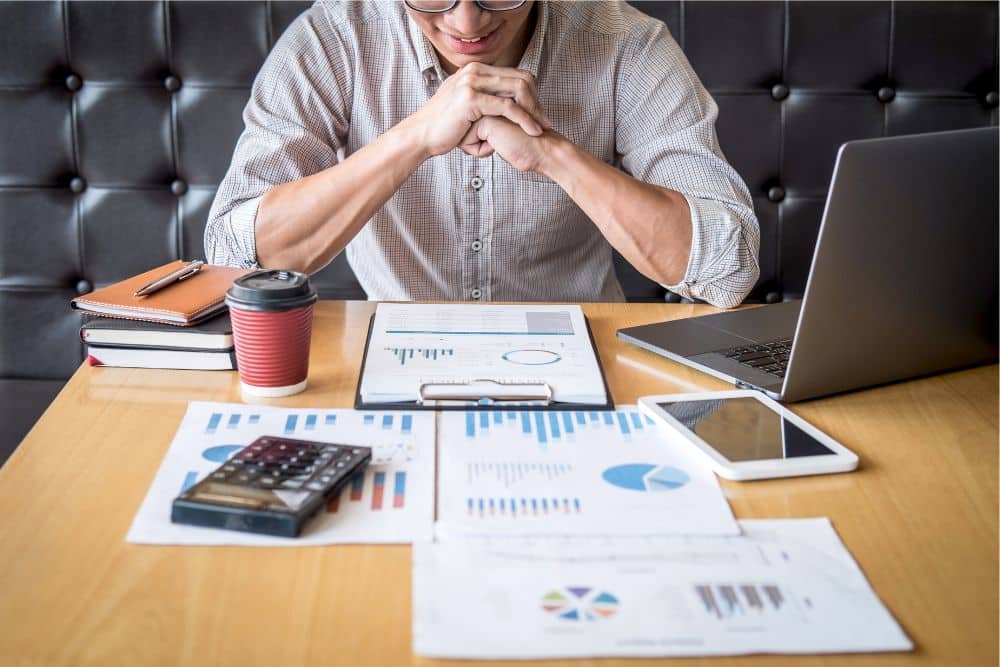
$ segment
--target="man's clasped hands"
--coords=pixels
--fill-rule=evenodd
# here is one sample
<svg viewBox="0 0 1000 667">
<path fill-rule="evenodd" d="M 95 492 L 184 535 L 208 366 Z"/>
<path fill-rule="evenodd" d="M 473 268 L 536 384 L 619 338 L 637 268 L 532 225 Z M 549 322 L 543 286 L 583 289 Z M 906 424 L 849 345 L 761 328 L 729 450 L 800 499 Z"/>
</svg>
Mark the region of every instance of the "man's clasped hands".
<svg viewBox="0 0 1000 667">
<path fill-rule="evenodd" d="M 500 67 L 474 62 L 463 67 L 447 78 L 436 93 L 424 107 L 404 121 L 413 129 L 422 149 L 430 156 L 442 155 L 457 147 L 469 155 L 484 158 L 496 153 L 517 170 L 539 172 L 546 156 L 544 137 L 553 125 L 541 107 L 534 78 L 528 71 L 507 67 Z"/>
</svg>

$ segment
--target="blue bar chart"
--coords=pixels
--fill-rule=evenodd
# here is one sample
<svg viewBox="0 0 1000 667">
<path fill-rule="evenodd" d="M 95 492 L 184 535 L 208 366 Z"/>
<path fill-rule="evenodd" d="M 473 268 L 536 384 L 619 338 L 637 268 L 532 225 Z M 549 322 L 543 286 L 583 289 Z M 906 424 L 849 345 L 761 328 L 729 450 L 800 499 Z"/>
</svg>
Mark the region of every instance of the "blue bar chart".
<svg viewBox="0 0 1000 667">
<path fill-rule="evenodd" d="M 571 439 L 578 431 L 611 429 L 624 436 L 653 427 L 655 423 L 636 409 L 597 412 L 579 411 L 470 411 L 465 413 L 465 436 L 472 439 L 488 436 L 491 430 L 516 428 L 523 434 L 531 434 L 539 445 L 546 445 L 552 441 Z"/>
<path fill-rule="evenodd" d="M 480 519 L 500 518 L 535 517 L 561 514 L 568 515 L 572 514 L 577 515 L 582 514 L 582 506 L 580 498 L 536 497 L 499 497 L 493 496 L 481 497 L 467 497 L 466 502 L 468 516 Z"/>
</svg>

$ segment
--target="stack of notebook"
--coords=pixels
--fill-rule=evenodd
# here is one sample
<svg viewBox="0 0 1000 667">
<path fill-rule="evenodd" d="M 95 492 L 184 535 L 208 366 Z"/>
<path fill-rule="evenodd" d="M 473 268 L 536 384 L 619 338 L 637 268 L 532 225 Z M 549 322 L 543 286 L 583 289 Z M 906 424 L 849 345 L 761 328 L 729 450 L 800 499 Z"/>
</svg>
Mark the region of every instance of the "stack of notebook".
<svg viewBox="0 0 1000 667">
<path fill-rule="evenodd" d="M 218 370 L 234 370 L 236 365 L 230 319 L 224 303 L 225 294 L 235 278 L 247 272 L 243 269 L 205 265 L 194 275 L 145 296 L 134 296 L 139 288 L 185 265 L 178 260 L 72 300 L 72 307 L 91 315 L 80 329 L 80 337 L 87 346 L 87 360 L 90 365 L 141 368 Z"/>
</svg>

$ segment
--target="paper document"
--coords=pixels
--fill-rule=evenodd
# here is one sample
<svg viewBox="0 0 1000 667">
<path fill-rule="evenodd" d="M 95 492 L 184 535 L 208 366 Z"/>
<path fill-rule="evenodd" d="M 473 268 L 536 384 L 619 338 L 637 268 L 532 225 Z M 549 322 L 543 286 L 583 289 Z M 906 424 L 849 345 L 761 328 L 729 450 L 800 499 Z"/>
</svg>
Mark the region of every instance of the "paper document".
<svg viewBox="0 0 1000 667">
<path fill-rule="evenodd" d="M 608 401 L 602 376 L 582 311 L 577 305 L 532 306 L 380 303 L 377 307 L 360 385 L 360 393 L 363 403 L 380 403 L 418 400 L 421 385 L 452 385 L 455 399 L 474 399 L 483 394 L 483 386 L 466 387 L 483 379 L 492 383 L 485 389 L 498 398 L 528 399 L 524 392 L 545 384 L 550 385 L 553 401 L 603 405 Z M 544 391 L 537 398 L 545 398 Z"/>
<path fill-rule="evenodd" d="M 430 538 L 433 523 L 435 426 L 433 413 L 378 412 L 368 413 L 346 410 L 290 409 L 227 403 L 191 402 L 181 424 L 126 538 L 130 542 L 165 544 L 293 546 L 344 543 L 404 543 Z M 170 523 L 171 501 L 181 492 L 217 468 L 235 452 L 263 434 L 307 440 L 373 447 L 373 459 L 363 475 L 356 476 L 344 491 L 307 523 L 301 536 L 293 539 Z"/>
<path fill-rule="evenodd" d="M 436 533 L 440 539 L 474 535 L 578 535 L 739 534 L 739 528 L 713 473 L 682 445 L 668 439 L 634 406 L 621 406 L 615 411 L 495 411 L 441 412 L 438 418 L 438 521 Z"/>
<path fill-rule="evenodd" d="M 872 589 L 826 519 L 741 521 L 744 537 L 629 540 L 538 540 L 533 542 L 501 540 L 414 544 L 414 653 L 447 658 L 508 659 L 606 656 L 702 656 L 759 653 L 811 653 L 909 650 L 913 646 Z"/>
</svg>

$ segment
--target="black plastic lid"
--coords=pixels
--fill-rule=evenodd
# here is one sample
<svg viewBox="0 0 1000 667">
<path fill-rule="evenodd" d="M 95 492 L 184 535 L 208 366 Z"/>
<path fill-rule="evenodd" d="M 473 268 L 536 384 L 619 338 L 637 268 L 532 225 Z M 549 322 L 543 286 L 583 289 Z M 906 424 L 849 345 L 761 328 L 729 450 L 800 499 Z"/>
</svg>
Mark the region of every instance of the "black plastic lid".
<svg viewBox="0 0 1000 667">
<path fill-rule="evenodd" d="M 318 298 L 306 274 L 287 270 L 259 270 L 236 279 L 226 295 L 226 304 L 245 310 L 266 311 L 278 311 L 289 310 L 314 303 Z"/>
</svg>

